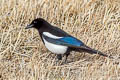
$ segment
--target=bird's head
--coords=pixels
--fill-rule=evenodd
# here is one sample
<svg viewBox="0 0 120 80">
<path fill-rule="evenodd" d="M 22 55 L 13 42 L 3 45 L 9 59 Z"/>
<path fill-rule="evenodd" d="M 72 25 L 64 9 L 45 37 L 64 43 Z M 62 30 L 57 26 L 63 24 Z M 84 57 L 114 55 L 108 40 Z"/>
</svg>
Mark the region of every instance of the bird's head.
<svg viewBox="0 0 120 80">
<path fill-rule="evenodd" d="M 27 26 L 25 29 L 33 28 L 40 29 L 42 27 L 44 27 L 42 26 L 46 24 L 46 21 L 45 20 L 41 18 L 36 18 L 38 19 L 35 19 L 28 25 Z"/>
</svg>

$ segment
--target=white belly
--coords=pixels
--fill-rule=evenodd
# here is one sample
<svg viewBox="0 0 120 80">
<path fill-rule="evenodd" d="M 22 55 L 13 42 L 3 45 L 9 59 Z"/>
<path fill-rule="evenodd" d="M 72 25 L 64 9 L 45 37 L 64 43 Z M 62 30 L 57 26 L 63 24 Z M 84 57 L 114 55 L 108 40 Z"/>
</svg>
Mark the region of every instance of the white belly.
<svg viewBox="0 0 120 80">
<path fill-rule="evenodd" d="M 44 39 L 43 38 L 46 48 L 49 50 L 53 53 L 58 54 L 62 54 L 66 53 L 68 47 L 60 45 L 57 45 L 50 43 Z"/>
</svg>

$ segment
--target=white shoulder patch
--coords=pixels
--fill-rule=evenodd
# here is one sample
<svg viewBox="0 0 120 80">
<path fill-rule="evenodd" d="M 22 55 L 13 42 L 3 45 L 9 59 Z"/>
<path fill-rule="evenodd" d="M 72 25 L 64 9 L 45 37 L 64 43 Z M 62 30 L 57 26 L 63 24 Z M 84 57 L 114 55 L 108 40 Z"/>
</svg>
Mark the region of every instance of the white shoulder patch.
<svg viewBox="0 0 120 80">
<path fill-rule="evenodd" d="M 43 32 L 43 36 L 44 35 L 51 38 L 58 39 L 63 37 L 59 37 L 52 34 L 48 32 Z"/>
<path fill-rule="evenodd" d="M 58 54 L 62 54 L 66 53 L 68 47 L 67 46 L 59 45 L 58 45 L 51 43 L 44 39 L 44 36 L 43 39 L 43 40 L 47 49 L 51 51 L 53 53 Z M 56 39 L 62 38 L 63 37 L 59 37 L 52 34 L 48 32 L 43 32 L 43 35 L 44 35 L 51 38 Z"/>
</svg>

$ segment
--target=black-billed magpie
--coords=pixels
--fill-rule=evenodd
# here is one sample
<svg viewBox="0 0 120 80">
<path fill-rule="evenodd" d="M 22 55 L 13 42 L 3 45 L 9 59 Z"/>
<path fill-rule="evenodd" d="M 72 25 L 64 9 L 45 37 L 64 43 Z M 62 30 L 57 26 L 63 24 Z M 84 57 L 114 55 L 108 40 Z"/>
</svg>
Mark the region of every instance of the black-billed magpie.
<svg viewBox="0 0 120 80">
<path fill-rule="evenodd" d="M 87 52 L 91 54 L 98 54 L 106 57 L 110 57 L 108 55 L 104 54 L 101 52 L 97 50 L 92 49 L 84 44 L 83 42 L 72 36 L 62 30 L 61 29 L 54 26 L 53 26 L 49 23 L 43 19 L 41 18 L 36 18 L 38 19 L 34 19 L 25 29 L 33 28 L 37 29 L 42 40 L 47 49 L 53 53 L 55 53 L 57 56 L 58 60 L 62 60 L 62 56 L 63 54 L 67 56 L 66 57 L 65 61 L 66 63 L 67 58 L 71 51 L 82 51 L 80 50 Z"/>
</svg>

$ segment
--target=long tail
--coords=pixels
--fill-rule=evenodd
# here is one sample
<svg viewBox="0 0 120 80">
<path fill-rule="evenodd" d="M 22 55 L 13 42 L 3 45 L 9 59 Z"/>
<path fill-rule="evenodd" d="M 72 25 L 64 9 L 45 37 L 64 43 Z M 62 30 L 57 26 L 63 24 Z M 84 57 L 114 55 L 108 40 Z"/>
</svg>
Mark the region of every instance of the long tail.
<svg viewBox="0 0 120 80">
<path fill-rule="evenodd" d="M 105 54 L 100 51 L 93 49 L 87 46 L 83 46 L 78 49 L 86 52 L 87 52 L 91 54 L 98 54 L 105 57 L 112 58 L 112 59 L 114 58 Z"/>
</svg>

